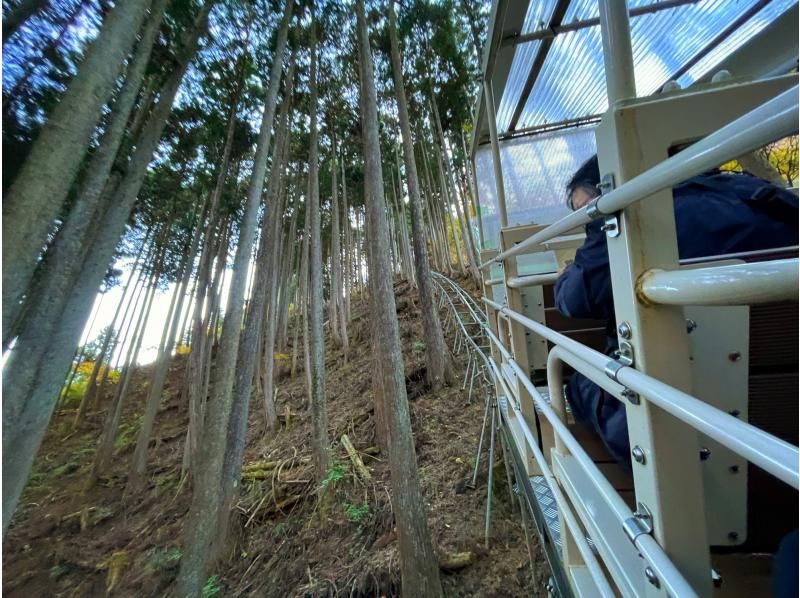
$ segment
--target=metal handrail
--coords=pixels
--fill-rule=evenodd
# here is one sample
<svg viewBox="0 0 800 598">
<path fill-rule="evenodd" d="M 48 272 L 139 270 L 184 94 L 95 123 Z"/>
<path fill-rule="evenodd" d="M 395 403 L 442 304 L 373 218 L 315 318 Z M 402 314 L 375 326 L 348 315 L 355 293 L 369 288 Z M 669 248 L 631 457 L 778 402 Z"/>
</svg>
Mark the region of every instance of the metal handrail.
<svg viewBox="0 0 800 598">
<path fill-rule="evenodd" d="M 616 213 L 636 202 L 718 166 L 735 157 L 743 155 L 768 143 L 797 131 L 798 86 L 794 86 L 715 132 L 637 176 L 582 208 L 568 215 L 484 263 L 478 268 L 483 269 L 521 253 L 532 247 L 600 217 Z"/>
<path fill-rule="evenodd" d="M 577 548 L 601 596 L 612 598 L 615 594 L 585 537 L 583 531 L 556 481 L 527 424 L 521 419 L 523 426 L 523 433 L 552 491 L 554 500 L 558 504 L 566 525 L 573 537 Z M 472 307 L 469 295 L 450 279 L 432 272 L 435 283 L 452 310 L 464 338 L 472 345 L 473 351 L 481 357 L 493 382 L 501 387 L 505 393 L 508 404 L 513 411 L 518 412 L 519 408 L 511 399 L 512 395 L 508 382 L 498 369 L 494 361 L 483 352 L 467 331 L 450 296 L 445 292 L 444 283 L 459 297 L 473 319 L 474 323 L 479 325 L 484 333 L 492 334 L 484 319 L 479 317 Z M 505 415 L 501 409 L 501 415 L 505 420 Z M 597 470 L 596 475 L 603 475 Z"/>
<path fill-rule="evenodd" d="M 531 396 L 539 409 L 552 425 L 555 434 L 559 435 L 578 463 L 588 474 L 603 499 L 621 523 L 632 517 L 633 513 L 607 479 L 528 378 L 524 372 L 498 338 L 487 328 L 486 333 L 501 353 L 504 359 Z M 657 542 L 651 536 L 641 535 L 634 540 L 634 544 L 646 559 L 669 591 L 673 596 L 696 596 L 694 591 Z M 529 444 L 536 444 L 529 430 L 526 436 Z M 580 359 L 573 360 L 564 359 L 573 365 L 580 367 Z M 524 419 L 520 416 L 520 425 L 525 428 Z"/>
<path fill-rule="evenodd" d="M 550 488 L 554 499 L 558 506 L 568 529 L 601 596 L 616 596 L 585 537 L 568 500 L 564 497 L 559 484 L 555 478 L 529 427 L 522 416 L 518 406 L 509 403 L 519 422 L 527 444 L 533 453 L 542 473 Z M 505 379 L 499 372 L 494 361 L 490 360 L 495 376 L 500 382 L 509 397 L 511 392 Z M 501 418 L 508 424 L 507 415 L 500 409 Z"/>
<path fill-rule="evenodd" d="M 643 302 L 670 305 L 750 305 L 787 300 L 797 300 L 800 281 L 799 263 L 797 258 L 759 262 L 667 271 L 661 270 L 649 270 L 641 276 L 637 285 L 637 294 Z"/>
<path fill-rule="evenodd" d="M 674 388 L 631 367 L 613 361 L 616 367 L 615 380 L 653 403 L 680 420 L 797 489 L 800 484 L 798 472 L 798 448 L 686 393 Z M 610 362 L 608 357 L 523 315 L 484 297 L 483 302 L 557 345 L 561 346 L 583 360 L 593 368 L 602 372 Z"/>
<path fill-rule="evenodd" d="M 485 319 L 479 317 L 469 304 L 469 296 L 451 280 L 433 272 L 436 285 L 443 293 L 454 314 L 458 314 L 453 302 L 444 290 L 443 281 L 460 297 L 474 321 L 497 348 L 504 360 L 531 395 L 540 411 L 550 422 L 558 438 L 562 439 L 575 460 L 587 473 L 600 494 L 611 509 L 620 524 L 633 517 L 633 513 L 541 394 L 533 385 L 502 343 L 492 331 Z M 530 429 L 521 414 L 520 408 L 511 398 L 510 383 L 499 369 L 493 359 L 485 355 L 468 334 L 460 318 L 456 316 L 461 332 L 488 366 L 488 372 L 493 382 L 501 386 L 509 400 L 508 405 L 517 416 L 526 441 L 550 486 L 555 499 L 564 515 L 564 521 L 575 539 L 579 551 L 602 595 L 610 595 L 608 582 L 583 536 L 582 530 L 561 491 Z M 643 535 L 634 539 L 634 544 L 672 595 L 681 596 L 696 596 L 694 591 L 659 545 L 652 537 Z M 590 379 L 596 376 L 596 369 L 591 364 L 561 347 L 560 357 L 577 369 L 587 369 Z M 619 399 L 624 388 L 609 379 L 601 385 Z M 576 342 L 577 347 L 584 346 Z"/>
</svg>

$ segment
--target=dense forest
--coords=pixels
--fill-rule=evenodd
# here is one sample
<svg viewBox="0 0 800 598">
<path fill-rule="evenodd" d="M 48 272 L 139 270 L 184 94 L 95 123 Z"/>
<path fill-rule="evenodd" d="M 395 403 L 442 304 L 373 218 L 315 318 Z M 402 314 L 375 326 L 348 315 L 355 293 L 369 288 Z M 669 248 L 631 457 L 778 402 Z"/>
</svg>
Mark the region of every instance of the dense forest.
<svg viewBox="0 0 800 598">
<path fill-rule="evenodd" d="M 481 405 L 465 403 L 459 363 L 435 293 L 432 270 L 474 285 L 478 280 L 479 248 L 474 175 L 467 151 L 489 6 L 478 0 L 285 0 L 22 0 L 3 2 L 3 534 L 6 589 L 13 595 L 337 595 L 403 594 L 413 596 L 481 594 L 503 574 L 501 586 L 513 596 L 527 587 L 529 559 L 518 523 L 505 522 L 506 545 L 488 554 L 471 547 L 472 538 L 482 538 L 482 499 L 462 488 L 482 415 Z M 151 360 L 143 358 L 148 345 L 158 347 Z"/>
</svg>

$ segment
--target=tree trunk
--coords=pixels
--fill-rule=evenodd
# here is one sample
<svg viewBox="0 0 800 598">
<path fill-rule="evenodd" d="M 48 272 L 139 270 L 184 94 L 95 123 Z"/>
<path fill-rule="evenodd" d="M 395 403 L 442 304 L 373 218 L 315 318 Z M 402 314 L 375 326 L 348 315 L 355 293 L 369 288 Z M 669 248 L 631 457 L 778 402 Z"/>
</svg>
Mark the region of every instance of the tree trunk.
<svg viewBox="0 0 800 598">
<path fill-rule="evenodd" d="M 389 0 L 389 33 L 391 48 L 391 60 L 394 77 L 394 88 L 397 101 L 411 213 L 415 264 L 426 353 L 427 377 L 434 389 L 453 382 L 453 373 L 436 306 L 426 244 L 422 205 L 419 188 L 419 183 L 402 71 L 402 63 L 397 35 L 394 0 Z"/>
<path fill-rule="evenodd" d="M 196 50 L 199 36 L 205 31 L 209 12 L 215 0 L 208 0 L 183 40 L 182 51 L 142 132 L 124 178 L 117 188 L 115 201 L 106 212 L 95 239 L 82 268 L 82 274 L 59 320 L 60 324 L 44 349 L 34 354 L 38 357 L 36 366 L 18 366 L 28 374 L 24 380 L 12 380 L 7 375 L 3 380 L 3 454 L 3 506 L 3 528 L 5 532 L 47 425 L 69 362 L 91 308 L 92 297 L 96 294 L 118 242 L 122 235 L 145 175 L 148 164 L 159 141 L 176 93 L 189 62 Z M 8 368 L 20 344 L 20 340 L 6 363 Z"/>
<path fill-rule="evenodd" d="M 439 164 L 446 174 L 442 181 L 443 188 L 446 188 L 449 181 L 451 201 L 448 201 L 448 208 L 453 204 L 456 211 L 456 215 L 461 231 L 462 240 L 468 263 L 469 272 L 476 286 L 480 289 L 481 281 L 480 273 L 477 268 L 477 259 L 474 254 L 474 244 L 471 238 L 471 234 L 467 232 L 466 214 L 462 215 L 459 208 L 458 189 L 456 185 L 450 161 L 447 154 L 447 146 L 432 85 L 430 85 L 431 103 L 435 126 L 434 138 L 438 132 L 438 146 Z"/>
<path fill-rule="evenodd" d="M 209 412 L 203 432 L 203 442 L 200 446 L 200 462 L 204 465 L 193 472 L 194 479 L 192 499 L 184 534 L 184 549 L 179 572 L 176 582 L 178 594 L 182 596 L 197 596 L 206 580 L 206 568 L 210 542 L 214 536 L 221 496 L 219 490 L 226 443 L 226 435 L 233 398 L 233 389 L 238 348 L 241 334 L 244 295 L 249 263 L 255 238 L 259 204 L 263 190 L 276 102 L 283 64 L 288 25 L 284 26 L 291 19 L 292 0 L 288 0 L 272 63 L 269 86 L 242 219 L 239 229 L 239 241 L 233 265 L 225 318 L 216 361 L 215 378 L 209 403 Z"/>
<path fill-rule="evenodd" d="M 344 286 L 345 300 L 344 304 L 346 315 L 346 323 L 348 323 L 352 320 L 351 307 L 351 298 L 353 267 L 353 258 L 352 235 L 350 216 L 346 187 L 346 177 L 344 163 L 344 157 L 342 157 L 341 165 L 342 179 L 342 189 L 345 238 L 345 254 L 346 274 L 344 278 Z M 346 324 L 342 327 L 345 338 L 347 335 L 347 329 Z"/>
<path fill-rule="evenodd" d="M 82 423 L 87 407 L 94 402 L 97 391 L 97 379 L 102 364 L 106 358 L 111 356 L 108 351 L 117 334 L 109 334 L 105 338 L 89 379 L 72 427 L 76 430 Z M 143 270 L 137 271 L 138 265 L 150 235 L 149 228 L 131 268 L 131 273 L 111 321 L 110 328 L 116 331 L 116 323 L 126 299 L 129 290 L 134 291 L 142 274 Z M 127 308 L 122 321 L 127 317 Z"/>
<path fill-rule="evenodd" d="M 295 284 L 293 284 L 294 274 L 297 260 L 296 256 L 299 252 L 295 252 L 296 240 L 296 229 L 298 212 L 296 199 L 294 200 L 292 214 L 288 233 L 285 238 L 282 261 L 281 274 L 281 286 L 278 328 L 278 339 L 276 344 L 278 352 L 285 352 L 287 347 L 288 321 L 289 311 L 292 299 L 295 295 Z"/>
<path fill-rule="evenodd" d="M 2 328 L 8 329 L 12 322 L 8 318 L 16 311 L 12 308 L 21 300 L 32 278 L 44 245 L 82 163 L 90 139 L 100 117 L 102 108 L 112 94 L 116 81 L 133 46 L 152 0 L 129 0 L 115 5 L 107 17 L 99 34 L 87 51 L 78 72 L 38 135 L 17 177 L 3 198 L 2 282 L 3 312 Z"/>
<path fill-rule="evenodd" d="M 189 428 L 185 450 L 190 464 L 197 458 L 199 438 L 202 434 L 203 420 L 202 416 L 206 399 L 204 382 L 207 376 L 206 366 L 208 362 L 207 355 L 211 350 L 208 340 L 207 327 L 212 311 L 209 304 L 209 320 L 204 319 L 204 308 L 206 296 L 211 301 L 212 292 L 211 279 L 213 259 L 219 248 L 214 242 L 216 233 L 221 238 L 225 233 L 220 225 L 219 203 L 230 168 L 230 160 L 233 144 L 237 112 L 243 81 L 244 72 L 243 61 L 239 80 L 231 95 L 225 141 L 219 170 L 211 196 L 209 215 L 204 234 L 204 243 L 198 267 L 196 290 L 193 309 L 191 338 L 192 345 L 187 368 L 186 388 L 189 399 Z"/>
<path fill-rule="evenodd" d="M 308 322 L 306 318 L 308 314 L 308 272 L 309 234 L 311 227 L 311 213 L 308 208 L 308 197 L 304 204 L 303 246 L 300 258 L 300 268 L 297 299 L 295 307 L 295 353 L 300 349 L 297 339 L 301 326 L 303 330 L 303 369 L 306 375 L 307 384 L 306 393 L 311 391 L 311 382 L 308 376 L 310 372 L 308 368 Z M 292 376 L 294 376 L 296 360 L 293 355 L 292 360 Z"/>
<path fill-rule="evenodd" d="M 274 147 L 266 195 L 268 203 L 263 216 L 258 253 L 255 267 L 256 277 L 253 292 L 239 345 L 232 406 L 228 428 L 221 483 L 221 503 L 213 557 L 221 557 L 227 538 L 229 517 L 237 498 L 244 450 L 255 365 L 260 359 L 261 334 L 264 315 L 267 310 L 265 382 L 269 381 L 270 387 L 265 392 L 271 399 L 272 363 L 272 346 L 274 338 L 276 316 L 274 306 L 277 261 L 275 253 L 279 243 L 278 232 L 282 219 L 282 194 L 281 183 L 288 155 L 288 131 L 289 111 L 293 90 L 294 66 L 294 52 L 291 53 L 286 78 L 286 82 Z M 278 423 L 276 412 L 273 427 Z M 288 28 L 288 18 L 283 25 Z"/>
<path fill-rule="evenodd" d="M 160 266 L 164 253 L 162 248 L 160 257 L 152 274 L 142 309 L 139 314 L 124 368 L 113 404 L 109 408 L 101 436 L 84 490 L 85 493 L 92 488 L 101 475 L 107 471 L 113 452 L 115 442 L 129 385 L 135 368 L 138 355 L 144 336 L 144 332 L 156 290 L 157 283 L 160 273 Z"/>
<path fill-rule="evenodd" d="M 261 313 L 268 312 L 264 328 L 264 346 L 261 379 L 266 419 L 266 429 L 271 432 L 276 429 L 278 422 L 273 390 L 274 376 L 274 350 L 277 321 L 277 255 L 280 242 L 278 233 L 281 229 L 282 217 L 281 201 L 283 196 L 284 178 L 289 149 L 289 112 L 293 90 L 293 81 L 287 80 L 286 95 L 282 108 L 280 134 L 281 132 L 280 148 L 277 143 L 274 159 L 276 166 L 270 181 L 274 210 L 270 215 L 272 220 L 267 228 L 265 224 L 265 240 L 262 272 L 263 276 L 259 283 L 264 292 L 263 302 L 259 307 Z M 294 57 L 293 55 L 288 74 L 293 77 Z M 260 320 L 256 329 L 262 329 Z"/>
<path fill-rule="evenodd" d="M 399 331 L 391 274 L 386 258 L 388 238 L 384 216 L 385 212 L 378 131 L 377 102 L 368 32 L 364 11 L 363 0 L 357 1 L 359 43 L 360 89 L 362 100 L 366 201 L 370 222 L 370 233 L 372 249 L 370 253 L 370 278 L 374 279 L 372 303 L 374 319 L 382 333 L 379 337 L 378 351 L 385 359 L 384 382 L 385 408 L 391 436 L 389 459 L 396 516 L 403 591 L 408 596 L 433 597 L 442 595 L 438 565 L 433 549 L 419 486 L 415 450 L 405 386 Z"/>
<path fill-rule="evenodd" d="M 468 259 L 470 273 L 477 288 L 481 288 L 481 278 L 478 268 L 478 264 L 479 260 L 471 228 L 469 224 L 468 213 L 464 197 L 463 190 L 457 183 L 450 160 L 445 149 L 442 156 L 445 161 L 449 181 L 452 189 L 457 214 Z M 446 148 L 447 143 L 440 126 L 439 130 L 442 137 L 443 149 Z M 451 144 L 451 155 L 454 155 L 454 149 Z"/>
<path fill-rule="evenodd" d="M 42 336 L 49 337 L 57 322 L 52 316 L 61 312 L 93 238 L 106 207 L 113 198 L 103 191 L 123 140 L 126 126 L 141 86 L 167 0 L 156 0 L 153 13 L 146 24 L 123 85 L 116 100 L 108 123 L 77 190 L 76 200 L 60 230 L 51 244 L 34 280 L 27 291 L 24 319 L 29 319 Z M 4 289 L 3 326 L 3 345 L 8 343 L 7 332 L 24 327 L 25 323 L 20 321 L 20 305 L 16 300 L 7 307 Z"/>
<path fill-rule="evenodd" d="M 342 338 L 339 320 L 339 313 L 341 305 L 341 290 L 342 266 L 340 256 L 340 229 L 338 195 L 337 166 L 337 148 L 335 128 L 333 124 L 330 126 L 331 138 L 331 184 L 332 188 L 331 197 L 330 257 L 331 263 L 330 308 L 329 319 L 334 346 L 342 348 Z M 331 123 L 335 123 L 335 114 L 330 117 Z"/>
<path fill-rule="evenodd" d="M 318 97 L 317 68 L 318 64 L 316 32 L 317 24 L 316 19 L 312 16 L 310 48 L 311 57 L 310 76 L 310 114 L 309 165 L 308 191 L 310 218 L 310 295 L 309 299 L 310 319 L 310 335 L 311 383 L 310 404 L 313 433 L 312 442 L 312 453 L 317 479 L 320 483 L 327 474 L 330 457 L 330 444 L 327 427 L 328 423 L 326 400 L 325 375 L 325 351 L 323 331 L 323 322 L 321 220 L 319 201 L 318 154 Z"/>
<path fill-rule="evenodd" d="M 191 277 L 193 261 L 198 249 L 205 212 L 207 206 L 203 206 L 197 219 L 196 228 L 193 232 L 191 241 L 185 246 L 182 261 L 180 281 L 176 283 L 168 314 L 165 321 L 157 357 L 154 365 L 144 413 L 133 456 L 125 494 L 130 495 L 141 489 L 146 471 L 147 461 L 147 452 L 157 411 L 161 401 L 172 352 L 188 285 Z"/>
<path fill-rule="evenodd" d="M 480 199 L 478 193 L 476 171 L 475 173 L 474 162 L 469 159 L 469 154 L 467 150 L 464 132 L 462 129 L 461 135 L 462 147 L 465 163 L 465 168 L 468 185 L 471 204 L 477 220 L 478 226 L 479 240 L 477 256 L 480 260 L 480 254 L 484 247 L 485 242 L 484 237 L 480 206 Z"/>
</svg>

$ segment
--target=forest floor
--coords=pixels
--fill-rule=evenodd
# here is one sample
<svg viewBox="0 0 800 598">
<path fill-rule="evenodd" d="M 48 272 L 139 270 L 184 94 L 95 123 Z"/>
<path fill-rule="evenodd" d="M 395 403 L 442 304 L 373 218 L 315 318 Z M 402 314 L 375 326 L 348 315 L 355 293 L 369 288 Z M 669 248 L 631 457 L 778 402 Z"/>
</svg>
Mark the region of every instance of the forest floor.
<svg viewBox="0 0 800 598">
<path fill-rule="evenodd" d="M 277 404 L 282 417 L 281 431 L 265 440 L 261 402 L 252 400 L 240 500 L 232 516 L 234 532 L 226 557 L 216 566 L 203 591 L 204 596 L 398 596 L 400 573 L 391 502 L 391 484 L 386 457 L 375 450 L 372 383 L 375 376 L 367 301 L 353 301 L 348 360 L 326 334 L 326 364 L 330 438 L 333 445 L 333 465 L 328 476 L 329 498 L 321 510 L 309 461 L 311 428 L 302 365 L 293 379 L 284 371 L 278 382 Z M 145 400 L 150 367 L 139 368 L 133 381 L 135 391 L 127 405 L 111 469 L 88 494 L 83 489 L 110 397 L 105 398 L 99 411 L 90 414 L 81 430 L 73 431 L 74 408 L 55 414 L 3 546 L 3 593 L 10 597 L 55 596 L 168 596 L 180 561 L 183 522 L 190 502 L 190 491 L 180 474 L 188 412 L 179 399 L 187 359 L 184 354 L 173 361 L 151 444 L 149 485 L 138 495 L 122 496 Z M 477 389 L 470 404 L 460 382 L 434 394 L 424 382 L 424 350 L 416 293 L 406 282 L 394 283 L 421 486 L 435 548 L 442 568 L 442 580 L 446 596 L 540 596 L 547 569 L 540 557 L 532 572 L 518 514 L 511 512 L 503 469 L 496 474 L 490 548 L 483 547 L 487 468 L 484 452 L 477 489 L 468 489 L 482 420 L 486 389 Z M 346 433 L 373 477 L 365 482 L 356 473 L 340 440 Z M 464 374 L 463 354 L 455 369 Z"/>
</svg>

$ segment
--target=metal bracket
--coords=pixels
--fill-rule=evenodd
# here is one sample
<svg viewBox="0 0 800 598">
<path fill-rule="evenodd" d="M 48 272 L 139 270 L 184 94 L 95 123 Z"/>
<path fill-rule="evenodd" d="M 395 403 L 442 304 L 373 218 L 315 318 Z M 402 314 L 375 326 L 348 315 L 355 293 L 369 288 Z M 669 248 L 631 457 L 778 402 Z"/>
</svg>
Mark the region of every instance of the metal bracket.
<svg viewBox="0 0 800 598">
<path fill-rule="evenodd" d="M 598 204 L 599 197 L 589 202 L 586 207 L 586 214 L 592 219 L 598 219 L 607 215 L 600 211 L 597 204 Z"/>
<path fill-rule="evenodd" d="M 607 376 L 613 380 L 618 382 L 618 372 L 624 367 L 631 367 L 634 363 L 634 354 L 632 345 L 628 341 L 622 340 L 619 343 L 619 350 L 615 354 L 615 358 L 606 364 L 604 370 Z"/>
<path fill-rule="evenodd" d="M 649 535 L 653 533 L 653 524 L 652 515 L 649 509 L 642 502 L 637 502 L 637 509 L 630 518 L 626 519 L 623 523 L 623 528 L 630 541 L 635 544 L 636 540 L 639 536 L 644 534 Z"/>
<path fill-rule="evenodd" d="M 612 215 L 607 217 L 604 224 L 600 227 L 602 231 L 606 232 L 607 236 L 613 238 L 618 237 L 620 233 L 619 221 L 616 215 Z"/>
<path fill-rule="evenodd" d="M 598 190 L 600 191 L 601 195 L 605 195 L 611 191 L 615 188 L 615 181 L 613 173 L 608 173 L 602 176 L 601 181 L 597 186 Z"/>
<path fill-rule="evenodd" d="M 638 405 L 640 404 L 640 398 L 639 394 L 629 388 L 625 388 L 622 392 L 622 396 L 628 400 L 631 404 Z"/>
</svg>

